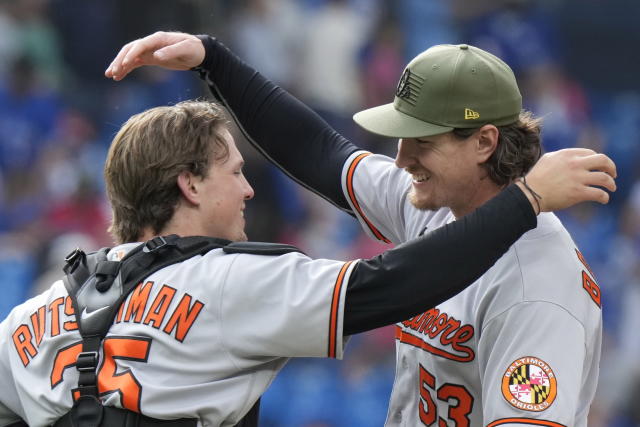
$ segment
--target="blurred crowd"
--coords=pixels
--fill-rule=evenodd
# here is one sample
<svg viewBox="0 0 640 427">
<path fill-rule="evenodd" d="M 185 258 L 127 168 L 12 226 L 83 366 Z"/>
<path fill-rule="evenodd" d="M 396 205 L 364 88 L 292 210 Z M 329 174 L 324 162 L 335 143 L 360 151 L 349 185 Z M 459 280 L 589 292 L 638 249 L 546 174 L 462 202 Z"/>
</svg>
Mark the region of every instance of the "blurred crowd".
<svg viewBox="0 0 640 427">
<path fill-rule="evenodd" d="M 640 340 L 634 332 L 640 328 L 640 166 L 640 60 L 635 53 L 640 42 L 635 20 L 640 14 L 640 3 L 622 0 L 604 2 L 512 0 L 185 0 L 0 0 L 0 237 L 1 319 L 18 303 L 59 279 L 63 257 L 78 245 L 89 250 L 114 244 L 106 231 L 110 215 L 103 188 L 102 169 L 110 140 L 126 118 L 147 108 L 187 99 L 209 97 L 206 88 L 193 73 L 142 69 L 118 84 L 103 77 L 104 70 L 123 43 L 160 29 L 215 34 L 246 61 L 313 107 L 336 129 L 365 148 L 394 155 L 395 142 L 365 134 L 354 126 L 350 116 L 362 108 L 391 101 L 403 66 L 418 53 L 435 43 L 468 43 L 493 52 L 513 67 L 523 92 L 525 108 L 544 117 L 543 139 L 546 150 L 580 146 L 609 154 L 618 164 L 618 189 L 607 206 L 586 204 L 558 213 L 595 273 L 603 292 L 604 335 L 600 382 L 589 426 L 640 427 Z M 274 427 L 382 426 L 395 369 L 393 331 L 388 327 L 350 338 L 345 361 L 303 359 L 290 362 L 263 398 L 261 426 Z M 264 160 L 237 135 L 247 163 L 246 172 L 257 193 L 247 208 L 249 239 L 296 244 L 312 256 L 345 259 L 371 257 L 385 248 L 364 236 L 355 220 L 297 186 Z"/>
</svg>

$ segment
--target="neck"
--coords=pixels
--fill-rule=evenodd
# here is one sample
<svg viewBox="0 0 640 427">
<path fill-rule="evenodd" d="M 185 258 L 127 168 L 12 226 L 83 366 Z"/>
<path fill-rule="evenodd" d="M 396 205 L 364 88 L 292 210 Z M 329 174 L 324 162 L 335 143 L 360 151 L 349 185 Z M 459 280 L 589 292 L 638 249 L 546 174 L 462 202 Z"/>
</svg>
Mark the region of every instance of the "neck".
<svg viewBox="0 0 640 427">
<path fill-rule="evenodd" d="M 157 236 L 164 236 L 174 234 L 183 237 L 201 235 L 207 235 L 207 233 L 202 227 L 198 217 L 194 210 L 181 204 L 179 204 L 176 208 L 172 217 L 165 225 L 160 232 L 156 233 L 149 227 L 144 228 L 139 241 L 146 241 Z"/>
<path fill-rule="evenodd" d="M 488 178 L 485 178 L 486 183 L 481 182 L 468 196 L 459 206 L 449 206 L 456 219 L 458 219 L 473 212 L 479 207 L 498 194 L 504 187 L 500 187 Z"/>
</svg>

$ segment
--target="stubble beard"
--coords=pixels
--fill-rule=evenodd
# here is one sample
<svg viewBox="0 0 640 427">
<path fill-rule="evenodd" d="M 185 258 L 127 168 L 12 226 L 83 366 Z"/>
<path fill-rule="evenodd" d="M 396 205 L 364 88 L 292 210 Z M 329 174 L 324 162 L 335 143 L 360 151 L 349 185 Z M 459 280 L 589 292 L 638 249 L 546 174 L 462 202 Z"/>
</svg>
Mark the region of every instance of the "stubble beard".
<svg viewBox="0 0 640 427">
<path fill-rule="evenodd" d="M 427 197 L 422 199 L 416 192 L 414 188 L 411 188 L 408 194 L 408 198 L 410 203 L 417 209 L 423 211 L 435 211 L 441 208 L 441 206 L 437 205 L 434 201 Z"/>
</svg>

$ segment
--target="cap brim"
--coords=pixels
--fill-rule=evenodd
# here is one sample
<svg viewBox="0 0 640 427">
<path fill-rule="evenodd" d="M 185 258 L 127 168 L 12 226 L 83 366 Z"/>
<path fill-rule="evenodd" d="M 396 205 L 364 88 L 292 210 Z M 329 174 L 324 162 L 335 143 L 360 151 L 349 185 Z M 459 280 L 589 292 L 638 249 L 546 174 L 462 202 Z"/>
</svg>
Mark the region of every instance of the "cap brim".
<svg viewBox="0 0 640 427">
<path fill-rule="evenodd" d="M 364 129 L 375 134 L 388 137 L 399 138 L 416 138 L 441 134 L 449 132 L 455 128 L 429 123 L 415 118 L 399 111 L 394 108 L 394 104 L 391 103 L 358 112 L 353 116 L 353 120 Z"/>
</svg>

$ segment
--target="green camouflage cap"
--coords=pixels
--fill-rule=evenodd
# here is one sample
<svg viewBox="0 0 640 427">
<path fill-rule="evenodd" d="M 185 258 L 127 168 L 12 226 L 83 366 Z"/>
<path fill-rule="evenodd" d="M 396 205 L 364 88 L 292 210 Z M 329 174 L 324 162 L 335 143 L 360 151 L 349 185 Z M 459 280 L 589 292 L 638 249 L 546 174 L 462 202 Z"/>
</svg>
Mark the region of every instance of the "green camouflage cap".
<svg viewBox="0 0 640 427">
<path fill-rule="evenodd" d="M 362 111 L 353 116 L 354 121 L 370 132 L 384 136 L 399 138 L 413 138 L 436 135 L 448 132 L 456 128 L 473 128 L 489 123 L 499 126 L 517 122 L 522 106 L 522 98 L 514 75 L 510 67 L 496 56 L 473 46 L 462 44 L 460 45 L 441 45 L 433 46 L 416 57 L 407 65 L 397 87 L 394 102 Z"/>
</svg>

